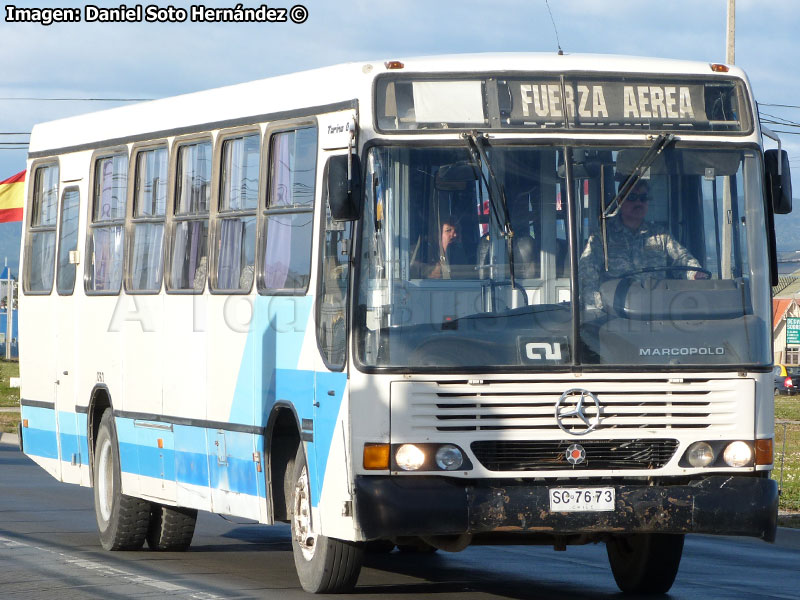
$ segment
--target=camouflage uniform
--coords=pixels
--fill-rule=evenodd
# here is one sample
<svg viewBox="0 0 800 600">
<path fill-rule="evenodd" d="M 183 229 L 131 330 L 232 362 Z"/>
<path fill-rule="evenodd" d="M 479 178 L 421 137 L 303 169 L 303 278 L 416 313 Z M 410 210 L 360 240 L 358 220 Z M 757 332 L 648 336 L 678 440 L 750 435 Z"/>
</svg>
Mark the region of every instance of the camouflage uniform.
<svg viewBox="0 0 800 600">
<path fill-rule="evenodd" d="M 644 221 L 637 230 L 632 230 L 625 226 L 618 216 L 609 220 L 607 227 L 608 253 L 608 272 L 605 271 L 602 235 L 598 232 L 591 235 L 579 261 L 580 290 L 583 302 L 588 305 L 601 306 L 599 287 L 602 281 L 619 277 L 623 274 L 653 267 L 672 266 L 684 266 L 701 267 L 700 263 L 678 242 L 674 239 L 665 227 Z M 654 271 L 631 275 L 634 280 L 642 282 L 649 278 L 661 279 L 667 276 L 668 270 Z M 677 276 L 688 278 L 695 275 L 693 271 L 679 271 Z"/>
</svg>

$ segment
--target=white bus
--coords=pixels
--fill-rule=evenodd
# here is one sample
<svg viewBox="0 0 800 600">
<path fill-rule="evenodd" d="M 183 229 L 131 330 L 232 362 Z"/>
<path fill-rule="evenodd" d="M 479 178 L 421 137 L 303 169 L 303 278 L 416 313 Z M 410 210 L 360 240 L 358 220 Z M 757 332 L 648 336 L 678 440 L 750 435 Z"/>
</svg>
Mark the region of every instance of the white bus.
<svg viewBox="0 0 800 600">
<path fill-rule="evenodd" d="M 776 277 L 773 213 L 791 210 L 788 159 L 781 149 L 765 151 L 754 96 L 743 71 L 726 65 L 617 57 L 491 54 L 348 64 L 150 102 L 38 125 L 30 137 L 20 309 L 23 451 L 60 481 L 93 487 L 100 538 L 105 549 L 183 550 L 189 547 L 198 510 L 235 515 L 263 523 L 290 522 L 295 561 L 302 588 L 315 592 L 342 592 L 355 586 L 364 552 L 380 548 L 457 551 L 471 544 L 606 544 L 613 575 L 622 591 L 665 592 L 676 577 L 686 532 L 751 536 L 771 541 L 776 533 L 778 487 L 771 481 L 773 428 L 770 280 Z"/>
</svg>

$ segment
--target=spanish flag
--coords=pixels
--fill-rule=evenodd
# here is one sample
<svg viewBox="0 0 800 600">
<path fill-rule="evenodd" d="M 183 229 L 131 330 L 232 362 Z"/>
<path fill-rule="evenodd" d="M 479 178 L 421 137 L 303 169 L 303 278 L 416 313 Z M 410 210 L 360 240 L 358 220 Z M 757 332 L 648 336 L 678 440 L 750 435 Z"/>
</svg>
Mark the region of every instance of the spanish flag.
<svg viewBox="0 0 800 600">
<path fill-rule="evenodd" d="M 23 171 L 3 181 L 0 181 L 0 223 L 22 221 L 23 215 L 24 186 L 26 171 Z"/>
</svg>

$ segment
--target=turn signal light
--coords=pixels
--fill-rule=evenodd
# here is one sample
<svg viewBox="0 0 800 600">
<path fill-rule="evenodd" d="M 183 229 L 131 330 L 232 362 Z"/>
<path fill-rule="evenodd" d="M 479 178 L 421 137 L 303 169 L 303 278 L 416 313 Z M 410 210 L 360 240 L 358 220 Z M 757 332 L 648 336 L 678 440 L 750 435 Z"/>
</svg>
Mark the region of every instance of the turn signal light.
<svg viewBox="0 0 800 600">
<path fill-rule="evenodd" d="M 773 438 L 761 439 L 756 440 L 755 449 L 756 465 L 769 465 L 773 464 Z"/>
<path fill-rule="evenodd" d="M 393 61 L 386 61 L 385 64 L 386 69 L 394 70 L 398 69 L 402 69 L 404 68 L 404 64 L 400 61 L 396 60 L 391 60 Z"/>
<path fill-rule="evenodd" d="M 724 73 L 726 73 L 730 71 L 729 66 L 728 66 L 724 64 L 714 63 L 710 65 L 710 67 L 713 72 Z"/>
<path fill-rule="evenodd" d="M 371 470 L 389 470 L 390 444 L 368 443 L 364 445 L 363 456 L 363 463 L 364 469 Z"/>
</svg>

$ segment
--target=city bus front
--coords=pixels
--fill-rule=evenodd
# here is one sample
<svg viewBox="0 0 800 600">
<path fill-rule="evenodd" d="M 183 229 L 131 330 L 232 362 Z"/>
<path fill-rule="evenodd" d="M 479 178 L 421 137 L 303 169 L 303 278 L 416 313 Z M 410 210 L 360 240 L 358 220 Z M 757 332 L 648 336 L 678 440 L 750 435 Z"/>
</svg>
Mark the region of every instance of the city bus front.
<svg viewBox="0 0 800 600">
<path fill-rule="evenodd" d="M 364 537 L 458 549 L 470 543 L 543 543 L 557 546 L 607 541 L 612 568 L 622 589 L 646 591 L 669 588 L 642 561 L 642 555 L 678 567 L 684 533 L 743 535 L 772 540 L 776 532 L 777 488 L 771 479 L 773 426 L 771 366 L 769 231 L 761 152 L 744 81 L 731 77 L 537 75 L 476 77 L 384 76 L 376 82 L 376 136 L 362 150 L 363 206 L 357 230 L 351 335 L 352 444 L 355 468 L 355 517 Z"/>
</svg>

